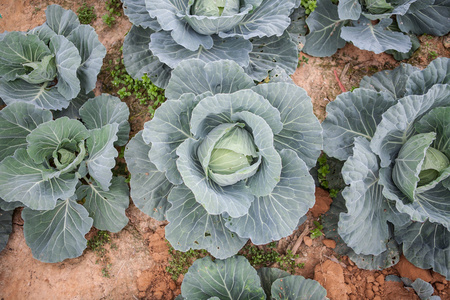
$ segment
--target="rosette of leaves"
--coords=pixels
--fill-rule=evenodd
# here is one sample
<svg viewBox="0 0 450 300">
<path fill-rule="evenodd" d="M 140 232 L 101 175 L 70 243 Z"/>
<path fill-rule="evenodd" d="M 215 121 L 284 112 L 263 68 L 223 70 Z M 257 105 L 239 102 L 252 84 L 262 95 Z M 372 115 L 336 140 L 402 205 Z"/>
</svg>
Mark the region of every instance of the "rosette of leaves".
<svg viewBox="0 0 450 300">
<path fill-rule="evenodd" d="M 392 53 L 397 60 L 409 58 L 414 51 L 420 46 L 416 35 L 427 34 L 441 37 L 450 31 L 450 0 L 340 0 L 336 6 L 331 0 L 318 0 L 316 9 L 306 20 L 309 30 L 303 51 L 308 54 L 321 57 L 333 55 L 338 49 L 343 47 L 347 42 L 351 42 L 360 49 L 372 51 L 378 54 L 384 52 Z"/>
<path fill-rule="evenodd" d="M 217 259 L 213 261 L 207 256 L 203 258 L 196 260 L 185 275 L 181 287 L 181 294 L 176 298 L 177 300 L 202 299 L 218 299 L 241 300 L 254 299 L 293 300 L 298 299 L 325 300 L 327 292 L 317 281 L 305 278 L 298 275 L 291 275 L 286 272 L 276 268 L 262 268 L 257 271 L 253 268 L 245 257 L 241 256 L 234 256 L 224 260 Z"/>
<path fill-rule="evenodd" d="M 304 9 L 300 5 L 300 0 L 135 0 L 122 0 L 125 13 L 134 25 L 125 38 L 123 50 L 125 67 L 130 75 L 139 80 L 145 73 L 155 85 L 166 88 L 172 70 L 183 61 L 192 58 L 198 58 L 205 62 L 209 62 L 225 59 L 236 61 L 255 80 L 260 81 L 267 77 L 269 71 L 278 66 L 290 75 L 295 71 L 298 61 L 298 38 L 300 34 L 306 34 Z"/>
<path fill-rule="evenodd" d="M 438 58 L 422 71 L 406 63 L 391 71 L 383 71 L 361 80 L 361 88 L 340 95 L 326 107 L 328 115 L 324 123 L 324 150 L 328 155 L 345 161 L 342 171 L 343 179 L 348 186 L 342 192 L 342 206 L 333 213 L 340 237 L 356 255 L 365 255 L 364 262 L 371 262 L 367 268 L 381 269 L 396 263 L 401 251 L 410 262 L 421 268 L 434 270 L 450 279 L 450 180 L 450 84 L 450 58 Z"/>
<path fill-rule="evenodd" d="M 174 70 L 166 90 L 167 101 L 156 110 L 154 118 L 144 125 L 144 130 L 138 133 L 129 143 L 125 152 L 125 157 L 131 176 L 131 196 L 137 207 L 147 214 L 159 220 L 167 219 L 170 223 L 165 227 L 166 237 L 176 250 L 205 249 L 218 258 L 227 258 L 237 253 L 250 238 L 254 244 L 264 244 L 286 237 L 295 230 L 300 218 L 314 205 L 314 181 L 308 171 L 314 166 L 322 148 L 322 130 L 317 118 L 313 115 L 311 101 L 303 89 L 291 83 L 279 82 L 257 85 L 236 62 L 226 60 L 208 63 L 195 59 L 183 62 Z"/>
<path fill-rule="evenodd" d="M 24 232 L 25 239 L 35 258 L 45 262 L 58 262 L 68 258 L 80 256 L 86 247 L 85 234 L 94 226 L 99 229 L 114 232 L 120 231 L 129 221 L 124 212 L 129 203 L 129 190 L 125 178 L 113 176 L 112 170 L 118 153 L 113 145 L 124 145 L 128 139 L 129 127 L 128 120 L 129 112 L 127 106 L 117 98 L 105 94 L 88 100 L 79 110 L 82 121 L 63 117 L 53 120 L 51 111 L 40 109 L 29 103 L 16 102 L 6 106 L 0 113 L 0 209 L 7 211 L 23 206 Z"/>
<path fill-rule="evenodd" d="M 8 32 L 0 35 L 0 98 L 8 105 L 17 102 L 24 102 L 32 104 L 39 108 L 54 110 L 61 110 L 73 105 L 70 109 L 78 109 L 91 95 L 87 94 L 94 89 L 99 71 L 106 53 L 106 49 L 99 41 L 95 30 L 89 25 L 80 25 L 77 15 L 73 11 L 64 9 L 57 5 L 49 5 L 46 10 L 46 23 L 27 32 Z"/>
</svg>

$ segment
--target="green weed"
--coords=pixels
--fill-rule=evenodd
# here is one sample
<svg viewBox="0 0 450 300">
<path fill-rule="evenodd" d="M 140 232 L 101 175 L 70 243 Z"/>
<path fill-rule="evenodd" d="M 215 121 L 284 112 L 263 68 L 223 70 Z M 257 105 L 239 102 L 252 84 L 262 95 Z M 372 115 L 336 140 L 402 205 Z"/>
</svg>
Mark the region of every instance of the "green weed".
<svg viewBox="0 0 450 300">
<path fill-rule="evenodd" d="M 171 246 L 169 242 L 167 242 L 169 246 L 169 253 L 170 257 L 169 260 L 169 264 L 166 268 L 166 270 L 171 276 L 175 282 L 182 273 L 184 275 L 195 260 L 206 256 L 209 253 L 205 250 L 193 250 L 191 249 L 186 252 L 177 251 Z"/>
<path fill-rule="evenodd" d="M 109 232 L 105 231 L 98 231 L 96 235 L 87 242 L 87 246 L 95 253 L 97 257 L 96 264 L 100 264 L 103 265 L 102 271 L 102 275 L 107 278 L 110 278 L 109 270 L 112 265 L 108 256 L 109 250 L 104 247 L 109 244 L 111 249 L 117 249 L 117 246 L 113 243 L 111 243 L 111 237 Z"/>
<path fill-rule="evenodd" d="M 329 166 L 327 162 L 327 157 L 325 153 L 323 153 L 318 159 L 318 179 L 321 186 L 329 191 L 330 195 L 331 199 L 332 198 L 336 197 L 339 190 L 335 189 L 329 189 L 328 180 L 327 182 L 326 175 L 330 173 Z"/>
<path fill-rule="evenodd" d="M 153 116 L 157 107 L 159 107 L 166 99 L 164 95 L 164 90 L 154 85 L 145 73 L 141 80 L 136 80 L 127 73 L 123 64 L 123 59 L 118 59 L 114 66 L 110 60 L 111 67 L 109 69 L 112 79 L 111 84 L 119 89 L 117 93 L 121 99 L 134 95 L 141 105 L 148 105 L 148 111 L 153 118 Z"/>
<path fill-rule="evenodd" d="M 311 12 L 313 12 L 317 6 L 317 1 L 315 0 L 301 0 L 301 5 L 305 8 L 305 12 L 308 16 Z"/>
<path fill-rule="evenodd" d="M 279 263 L 280 269 L 293 273 L 295 272 L 295 268 L 301 268 L 305 265 L 302 263 L 296 263 L 294 259 L 299 258 L 299 254 L 295 255 L 289 250 L 287 250 L 287 254 L 283 255 L 276 251 L 277 246 L 277 242 L 272 242 L 262 249 L 261 249 L 254 245 L 246 245 L 239 253 L 247 258 L 251 265 L 257 268 L 262 267 L 268 267 L 275 263 Z"/>
<path fill-rule="evenodd" d="M 105 3 L 105 9 L 107 10 L 107 14 L 103 15 L 102 18 L 105 24 L 106 24 L 110 27 L 115 24 L 116 18 L 114 17 L 118 17 L 122 16 L 122 4 L 120 0 L 107 0 Z"/>
<path fill-rule="evenodd" d="M 310 235 L 311 239 L 314 239 L 323 235 L 322 229 L 323 231 L 323 225 L 318 221 L 313 221 L 313 223 L 315 227 L 314 229 L 310 230 Z"/>
<path fill-rule="evenodd" d="M 87 4 L 85 1 L 80 8 L 77 11 L 78 18 L 81 24 L 91 24 L 93 20 L 95 20 L 97 17 L 94 10 L 94 6 L 87 6 Z"/>
</svg>

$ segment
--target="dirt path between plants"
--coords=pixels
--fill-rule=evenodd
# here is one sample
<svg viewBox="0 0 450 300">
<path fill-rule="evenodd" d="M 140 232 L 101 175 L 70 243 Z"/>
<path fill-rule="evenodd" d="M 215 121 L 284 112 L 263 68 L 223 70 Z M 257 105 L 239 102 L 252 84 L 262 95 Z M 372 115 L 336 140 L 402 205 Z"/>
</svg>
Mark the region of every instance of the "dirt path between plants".
<svg viewBox="0 0 450 300">
<path fill-rule="evenodd" d="M 23 221 L 20 216 L 20 209 L 14 213 L 13 230 L 7 246 L 0 254 L 0 299 L 172 299 L 179 294 L 183 275 L 176 281 L 165 271 L 170 257 L 168 245 L 164 237 L 164 227 L 166 223 L 153 220 L 132 205 L 126 210 L 130 222 L 121 232 L 110 235 L 110 240 L 104 243 L 92 244 L 81 257 L 54 264 L 43 263 L 33 258 L 23 236 Z M 316 196 L 317 204 L 308 214 L 308 221 L 290 236 L 280 241 L 277 250 L 282 253 L 291 248 L 301 240 L 296 263 L 305 263 L 304 267 L 295 269 L 295 274 L 318 280 L 327 290 L 329 299 L 418 299 L 414 292 L 408 291 L 399 284 L 385 281 L 385 275 L 392 274 L 409 277 L 414 280 L 419 277 L 433 284 L 436 293 L 443 299 L 450 299 L 450 286 L 443 276 L 433 272 L 416 268 L 402 258 L 397 266 L 381 271 L 368 271 L 359 269 L 345 257 L 341 257 L 333 251 L 334 242 L 323 237 L 312 239 L 308 236 L 315 220 L 328 209 L 331 199 L 326 191 L 317 188 Z M 400 64 L 387 54 L 376 55 L 370 52 L 360 50 L 350 44 L 330 58 L 315 58 L 301 53 L 299 67 L 292 77 L 296 84 L 306 89 L 312 100 L 315 114 L 321 121 L 326 117 L 325 108 L 328 102 L 333 101 L 342 91 L 338 84 L 337 76 L 346 90 L 357 87 L 361 78 L 383 69 L 392 69 Z M 57 4 L 76 11 L 83 2 L 72 0 L 0 0 L 0 32 L 31 29 L 45 21 L 45 9 L 48 4 Z M 93 5 L 98 17 L 92 24 L 109 53 L 104 63 L 119 58 L 119 49 L 131 25 L 126 17 L 116 17 L 116 23 L 109 28 L 100 17 L 106 13 L 104 1 L 87 0 L 88 7 Z M 450 52 L 443 45 L 444 38 L 421 37 L 422 47 L 409 62 L 420 67 L 425 67 L 436 55 L 450 57 Z M 142 129 L 144 122 L 150 119 L 147 108 L 131 97 L 125 100 L 129 106 L 131 113 L 132 135 Z M 111 78 L 105 69 L 99 76 L 96 94 L 103 92 L 117 92 L 108 84 Z M 86 237 L 93 242 L 99 235 L 94 228 Z"/>
</svg>

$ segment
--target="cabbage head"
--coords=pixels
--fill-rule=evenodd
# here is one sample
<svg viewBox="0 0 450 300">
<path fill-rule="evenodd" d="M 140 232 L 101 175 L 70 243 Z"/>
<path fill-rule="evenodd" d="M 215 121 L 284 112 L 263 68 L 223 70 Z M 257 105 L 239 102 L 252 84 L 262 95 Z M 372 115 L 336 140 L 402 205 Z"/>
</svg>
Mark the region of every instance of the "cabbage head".
<svg viewBox="0 0 450 300">
<path fill-rule="evenodd" d="M 123 43 L 124 63 L 128 73 L 139 80 L 145 73 L 155 85 L 166 88 L 172 70 L 182 61 L 192 58 L 200 59 L 205 62 L 209 62 L 225 59 L 236 61 L 255 81 L 261 81 L 277 66 L 289 75 L 295 71 L 298 61 L 298 39 L 300 34 L 306 34 L 304 9 L 300 5 L 301 0 L 122 0 L 125 13 L 133 24 Z"/>
<path fill-rule="evenodd" d="M 361 80 L 361 88 L 338 96 L 336 100 L 327 106 L 328 115 L 324 123 L 324 151 L 329 155 L 345 161 L 342 171 L 343 178 L 348 186 L 342 192 L 342 207 L 338 221 L 339 236 L 356 255 L 368 256 L 364 260 L 373 262 L 368 268 L 382 269 L 396 263 L 402 250 L 406 258 L 418 267 L 436 271 L 450 279 L 450 113 L 450 58 L 438 58 L 422 71 L 405 63 L 391 71 L 383 71 Z"/>
<path fill-rule="evenodd" d="M 39 108 L 54 110 L 60 110 L 68 108 L 72 104 L 79 108 L 88 98 L 87 94 L 95 88 L 97 77 L 106 54 L 106 49 L 100 42 L 94 29 L 89 25 L 81 25 L 76 14 L 70 10 L 66 10 L 57 5 L 49 5 L 45 11 L 47 19 L 45 23 L 27 32 L 6 32 L 0 35 L 0 98 L 8 105 L 17 102 L 24 102 L 32 104 Z"/>
<path fill-rule="evenodd" d="M 175 249 L 185 251 L 191 249 L 205 249 L 218 258 L 226 258 L 235 254 L 250 238 L 254 244 L 265 244 L 290 235 L 297 227 L 300 219 L 314 204 L 315 184 L 308 170 L 314 166 L 322 148 L 322 132 L 321 125 L 313 114 L 311 101 L 304 90 L 292 83 L 279 82 L 257 85 L 235 62 L 226 60 L 208 63 L 195 59 L 183 62 L 175 69 L 166 90 L 167 101 L 156 110 L 155 115 L 129 143 L 125 152 L 125 157 L 131 176 L 131 196 L 136 206 L 147 214 L 159 220 L 167 219 L 170 223 L 165 227 L 166 237 Z"/>
<path fill-rule="evenodd" d="M 18 207 L 26 207 L 21 211 L 24 222 L 24 237 L 35 258 L 44 262 L 59 262 L 65 259 L 80 256 L 87 245 L 86 235 L 94 225 L 97 229 L 118 232 L 129 222 L 124 212 L 129 203 L 129 189 L 124 177 L 113 176 L 112 169 L 116 164 L 117 151 L 114 145 L 123 145 L 128 141 L 129 127 L 128 121 L 129 113 L 127 106 L 117 98 L 105 94 L 88 100 L 81 107 L 79 113 L 82 121 L 64 116 L 54 120 L 51 111 L 38 108 L 30 103 L 16 102 L 6 106 L 0 112 L 0 211 L 11 211 Z M 0 233 L 0 242 L 7 238 L 2 229 Z"/>
</svg>

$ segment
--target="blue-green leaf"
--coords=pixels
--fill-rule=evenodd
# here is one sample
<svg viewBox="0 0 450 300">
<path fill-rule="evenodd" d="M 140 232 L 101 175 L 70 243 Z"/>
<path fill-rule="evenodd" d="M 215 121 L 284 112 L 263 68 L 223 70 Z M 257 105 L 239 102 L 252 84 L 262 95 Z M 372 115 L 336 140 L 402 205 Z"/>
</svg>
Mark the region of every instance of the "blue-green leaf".
<svg viewBox="0 0 450 300">
<path fill-rule="evenodd" d="M 49 5 L 45 11 L 46 17 L 46 24 L 58 35 L 62 35 L 68 37 L 70 33 L 80 25 L 77 15 L 71 10 L 67 10 L 58 5 Z"/>
<path fill-rule="evenodd" d="M 338 4 L 338 10 L 339 18 L 343 20 L 347 19 L 352 20 L 358 20 L 360 17 L 362 11 L 361 6 L 358 0 L 340 0 Z"/>
<path fill-rule="evenodd" d="M 12 231 L 12 221 L 13 211 L 5 211 L 0 209 L 0 251 L 2 251 L 6 246 L 9 239 L 10 234 Z"/>
<path fill-rule="evenodd" d="M 87 185 L 81 185 L 76 192 L 78 200 L 85 199 L 84 206 L 93 220 L 93 226 L 100 230 L 106 230 L 110 232 L 118 232 L 126 226 L 128 222 L 128 217 L 124 214 L 129 205 L 129 189 L 124 177 L 113 177 L 109 191 L 105 191 L 96 183 L 90 183 Z"/>
<path fill-rule="evenodd" d="M 128 106 L 118 98 L 107 94 L 103 94 L 101 95 L 89 100 L 80 108 L 79 112 L 83 122 L 88 129 L 102 128 L 104 125 L 116 123 L 119 125 L 119 130 L 117 134 L 118 138 L 116 143 L 119 147 L 125 145 L 129 139 L 130 126 L 128 122 L 129 114 Z"/>
<path fill-rule="evenodd" d="M 186 251 L 190 249 L 205 249 L 215 257 L 221 259 L 229 257 L 237 253 L 246 243 L 247 239 L 241 238 L 235 233 L 225 227 L 225 221 L 221 215 L 210 215 L 201 204 L 197 202 L 193 193 L 184 184 L 176 187 L 170 192 L 168 200 L 173 205 L 167 212 L 167 219 L 170 223 L 165 227 L 166 237 L 173 247 L 180 251 Z"/>
<path fill-rule="evenodd" d="M 27 244 L 31 249 L 33 257 L 43 262 L 60 262 L 68 258 L 74 258 L 80 256 L 87 246 L 87 241 L 84 236 L 88 233 L 92 226 L 93 220 L 89 217 L 86 209 L 81 205 L 71 199 L 59 200 L 56 205 L 52 210 L 36 211 L 26 208 L 22 212 L 22 217 L 24 220 L 24 234 Z"/>
<path fill-rule="evenodd" d="M 327 291 L 317 281 L 310 279 L 306 279 L 302 276 L 296 275 L 292 275 L 281 279 L 277 279 L 272 286 L 271 293 L 274 300 L 294 300 L 301 299 L 322 300 L 329 299 L 326 297 Z"/>
<path fill-rule="evenodd" d="M 236 256 L 223 260 L 216 260 L 213 262 L 209 256 L 196 260 L 185 275 L 181 288 L 182 294 L 186 299 L 196 299 L 201 300 L 206 299 L 247 300 L 264 300 L 266 296 L 261 286 L 260 281 L 255 269 L 252 267 L 245 257 L 241 256 Z"/>
</svg>

